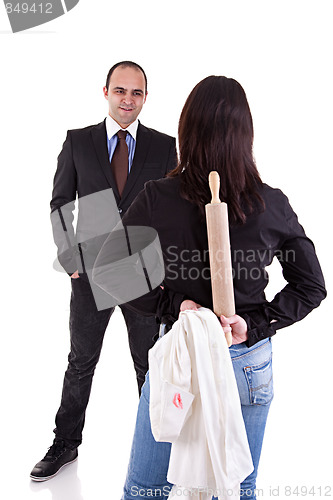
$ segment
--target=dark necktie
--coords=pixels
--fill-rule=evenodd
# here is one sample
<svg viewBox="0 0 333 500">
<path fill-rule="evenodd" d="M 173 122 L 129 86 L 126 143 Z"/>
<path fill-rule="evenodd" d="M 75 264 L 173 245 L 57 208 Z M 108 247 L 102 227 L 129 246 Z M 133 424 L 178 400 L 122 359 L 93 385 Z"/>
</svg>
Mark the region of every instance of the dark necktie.
<svg viewBox="0 0 333 500">
<path fill-rule="evenodd" d="M 127 131 L 119 130 L 117 133 L 118 138 L 118 142 L 111 160 L 111 167 L 117 186 L 120 197 L 122 196 L 122 193 L 126 183 L 128 174 L 128 147 L 126 141 Z"/>
</svg>

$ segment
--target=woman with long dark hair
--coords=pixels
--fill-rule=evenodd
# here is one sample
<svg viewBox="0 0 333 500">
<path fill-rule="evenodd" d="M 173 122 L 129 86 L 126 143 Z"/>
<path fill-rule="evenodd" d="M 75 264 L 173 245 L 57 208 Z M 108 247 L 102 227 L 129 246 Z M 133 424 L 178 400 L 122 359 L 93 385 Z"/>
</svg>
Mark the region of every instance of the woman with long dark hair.
<svg viewBox="0 0 333 500">
<path fill-rule="evenodd" d="M 251 114 L 243 88 L 237 81 L 222 76 L 220 77 L 208 77 L 197 85 L 190 94 L 181 113 L 178 132 L 180 153 L 180 161 L 178 167 L 168 175 L 175 177 L 181 174 L 181 195 L 186 199 L 196 204 L 204 214 L 204 207 L 210 200 L 211 196 L 207 180 L 209 172 L 213 170 L 218 172 L 221 177 L 221 197 L 228 204 L 229 216 L 232 221 L 244 223 L 246 219 L 244 211 L 246 207 L 251 210 L 256 200 L 263 201 L 259 191 L 262 184 L 255 163 L 252 152 L 253 138 L 253 127 Z"/>
<path fill-rule="evenodd" d="M 188 97 L 181 114 L 179 124 L 179 145 L 180 159 L 178 167 L 163 180 L 148 182 L 124 217 L 123 224 L 130 226 L 150 226 L 157 230 L 162 247 L 165 265 L 165 279 L 162 286 L 128 304 L 144 313 L 157 315 L 163 324 L 171 325 L 177 320 L 180 310 L 195 309 L 200 305 L 212 309 L 212 299 L 209 269 L 208 247 L 204 208 L 211 198 L 208 182 L 209 171 L 216 170 L 221 180 L 220 198 L 228 204 L 236 314 L 230 318 L 221 317 L 221 325 L 225 332 L 231 330 L 233 341 L 230 351 L 241 403 L 242 411 L 254 467 L 253 471 L 240 486 L 241 498 L 254 499 L 258 466 L 268 412 L 273 395 L 271 337 L 280 329 L 300 320 L 319 304 L 326 294 L 323 276 L 312 243 L 305 234 L 285 195 L 280 190 L 269 187 L 261 181 L 253 156 L 253 129 L 252 118 L 244 90 L 237 81 L 221 76 L 210 76 L 197 84 Z M 147 376 L 140 400 L 137 421 L 123 499 L 146 498 L 166 499 L 171 486 L 166 480 L 171 444 L 154 441 L 149 420 L 149 376 Z M 270 302 L 266 301 L 264 290 L 269 280 L 265 268 L 275 257 L 279 260 L 287 284 Z M 95 281 L 106 289 L 105 280 L 98 270 L 99 263 L 104 264 L 111 249 L 107 240 L 96 263 Z M 251 377 L 246 376 L 247 370 L 251 370 Z"/>
</svg>

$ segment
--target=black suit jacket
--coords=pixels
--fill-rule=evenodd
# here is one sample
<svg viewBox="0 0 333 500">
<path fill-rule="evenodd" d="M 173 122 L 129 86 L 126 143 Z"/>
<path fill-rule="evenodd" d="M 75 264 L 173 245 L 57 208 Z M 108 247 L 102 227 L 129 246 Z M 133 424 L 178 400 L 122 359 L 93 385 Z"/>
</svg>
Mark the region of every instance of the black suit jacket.
<svg viewBox="0 0 333 500">
<path fill-rule="evenodd" d="M 97 255 L 96 248 L 100 247 L 106 236 L 98 234 L 94 235 L 91 230 L 91 221 L 100 216 L 96 208 L 96 213 L 84 218 L 80 216 L 80 198 L 100 192 L 111 188 L 117 205 L 117 217 L 122 217 L 144 185 L 148 181 L 162 178 L 176 166 L 177 158 L 175 138 L 146 127 L 139 123 L 136 141 L 136 147 L 132 166 L 121 199 L 111 170 L 108 153 L 105 120 L 97 125 L 69 131 L 58 159 L 58 164 L 54 179 L 54 184 L 51 203 L 51 218 L 55 242 L 58 248 L 58 257 L 61 264 L 70 275 L 77 269 L 81 272 L 85 270 L 82 260 L 82 251 L 89 252 L 89 245 L 77 245 L 73 223 L 74 202 L 78 194 L 79 201 L 79 210 L 77 226 L 83 235 L 86 229 L 86 240 L 93 240 L 91 255 Z M 89 203 L 89 210 L 94 210 L 93 203 Z M 109 217 L 116 217 L 111 212 Z"/>
</svg>

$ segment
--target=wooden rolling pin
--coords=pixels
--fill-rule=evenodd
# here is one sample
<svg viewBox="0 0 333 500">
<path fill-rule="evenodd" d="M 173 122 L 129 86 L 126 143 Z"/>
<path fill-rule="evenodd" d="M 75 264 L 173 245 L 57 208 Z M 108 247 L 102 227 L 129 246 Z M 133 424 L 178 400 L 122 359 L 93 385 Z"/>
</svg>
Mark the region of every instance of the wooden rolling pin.
<svg viewBox="0 0 333 500">
<path fill-rule="evenodd" d="M 227 204 L 220 201 L 219 196 L 220 180 L 218 172 L 212 171 L 209 175 L 209 184 L 212 195 L 212 199 L 210 203 L 205 206 L 206 214 L 208 241 L 211 276 L 211 281 L 214 313 L 218 316 L 223 315 L 227 317 L 231 316 L 235 314 L 235 308 L 231 258 Z M 232 344 L 232 336 L 230 331 L 226 336 L 228 347 Z"/>
</svg>

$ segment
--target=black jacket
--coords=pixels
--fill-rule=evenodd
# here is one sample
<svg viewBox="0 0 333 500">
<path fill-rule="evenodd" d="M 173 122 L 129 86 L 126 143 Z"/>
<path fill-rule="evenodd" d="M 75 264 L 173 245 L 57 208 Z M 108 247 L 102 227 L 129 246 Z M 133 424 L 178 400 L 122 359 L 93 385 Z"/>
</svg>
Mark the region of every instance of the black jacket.
<svg viewBox="0 0 333 500">
<path fill-rule="evenodd" d="M 248 327 L 248 346 L 272 335 L 280 328 L 290 325 L 306 316 L 313 308 L 317 307 L 326 295 L 323 277 L 313 244 L 307 237 L 290 205 L 286 196 L 279 190 L 264 184 L 260 193 L 265 202 L 265 210 L 259 210 L 248 216 L 245 224 L 231 225 L 230 230 L 231 251 L 234 276 L 234 287 L 236 312 L 246 320 Z M 148 182 L 123 218 L 123 224 L 130 226 L 151 226 L 157 230 L 163 251 L 165 266 L 165 288 L 157 287 L 150 293 L 128 303 L 145 314 L 155 314 L 163 321 L 172 322 L 177 319 L 181 303 L 185 298 L 189 298 L 205 307 L 212 308 L 212 300 L 206 223 L 200 216 L 197 206 L 181 198 L 179 191 L 179 177 Z M 268 276 L 265 269 L 272 261 L 276 256 L 282 267 L 284 279 L 288 282 L 270 303 L 266 300 L 264 290 L 268 282 Z M 107 239 L 96 262 L 105 262 L 110 251 Z"/>
</svg>

